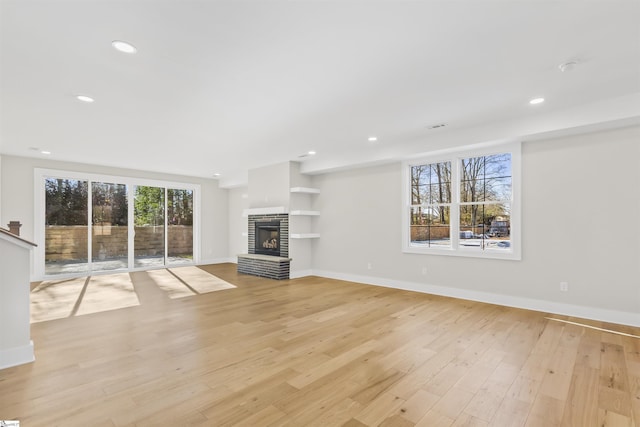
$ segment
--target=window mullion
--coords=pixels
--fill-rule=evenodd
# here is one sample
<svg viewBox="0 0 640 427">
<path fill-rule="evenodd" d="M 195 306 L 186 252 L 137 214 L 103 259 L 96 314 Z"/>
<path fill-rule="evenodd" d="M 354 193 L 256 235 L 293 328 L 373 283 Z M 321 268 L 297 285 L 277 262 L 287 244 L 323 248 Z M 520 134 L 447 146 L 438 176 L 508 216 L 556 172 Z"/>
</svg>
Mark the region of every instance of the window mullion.
<svg viewBox="0 0 640 427">
<path fill-rule="evenodd" d="M 87 264 L 89 274 L 93 271 L 93 261 L 92 263 L 93 256 L 92 252 L 93 244 L 92 246 L 93 235 L 93 194 L 93 181 L 87 179 L 87 216 L 88 214 L 87 223 L 87 258 L 88 256 Z"/>
<path fill-rule="evenodd" d="M 135 260 L 134 255 L 135 227 L 135 219 L 134 210 L 135 196 L 134 185 L 127 183 L 127 203 L 128 209 L 127 213 L 128 221 L 128 239 L 127 243 L 128 251 L 128 269 L 133 269 Z"/>
<path fill-rule="evenodd" d="M 164 265 L 166 266 L 169 264 L 168 259 L 169 261 L 168 254 L 169 251 L 168 244 L 168 190 L 166 186 L 164 189 Z"/>
<path fill-rule="evenodd" d="M 460 226 L 459 228 L 460 216 L 460 164 L 461 160 L 459 158 L 451 159 L 451 170 L 452 188 L 450 216 L 451 217 L 450 224 L 452 249 L 456 250 L 459 246 Z"/>
</svg>

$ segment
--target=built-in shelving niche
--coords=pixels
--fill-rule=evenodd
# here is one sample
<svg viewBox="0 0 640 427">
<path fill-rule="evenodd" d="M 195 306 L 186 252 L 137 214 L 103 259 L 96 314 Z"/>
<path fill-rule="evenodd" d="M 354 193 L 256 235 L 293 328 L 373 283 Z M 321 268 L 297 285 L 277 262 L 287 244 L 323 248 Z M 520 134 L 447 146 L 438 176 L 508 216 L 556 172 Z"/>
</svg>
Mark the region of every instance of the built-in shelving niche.
<svg viewBox="0 0 640 427">
<path fill-rule="evenodd" d="M 317 211 L 304 209 L 295 209 L 295 199 L 292 198 L 291 204 L 293 209 L 289 213 L 290 216 L 315 217 L 319 216 L 321 212 Z M 315 188 L 305 187 L 291 187 L 290 190 L 291 193 L 296 193 L 302 195 L 307 195 L 311 196 L 319 194 L 320 190 Z M 301 233 L 291 233 L 290 236 L 291 239 L 311 239 L 320 237 L 320 233 L 306 232 Z"/>
</svg>

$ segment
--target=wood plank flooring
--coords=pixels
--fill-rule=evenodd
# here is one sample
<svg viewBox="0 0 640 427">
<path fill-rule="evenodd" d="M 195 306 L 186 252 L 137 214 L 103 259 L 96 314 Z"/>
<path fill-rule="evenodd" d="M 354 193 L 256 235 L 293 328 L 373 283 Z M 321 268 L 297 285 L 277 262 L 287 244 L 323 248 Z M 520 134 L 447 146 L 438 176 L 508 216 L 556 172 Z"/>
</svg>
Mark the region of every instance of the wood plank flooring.
<svg viewBox="0 0 640 427">
<path fill-rule="evenodd" d="M 640 426 L 640 339 L 547 319 L 579 321 L 541 313 L 315 277 L 278 281 L 237 274 L 235 263 L 201 267 L 238 287 L 172 300 L 145 273 L 131 273 L 140 305 L 109 311 L 36 323 L 31 326 L 37 362 L 0 371 L 0 419 L 18 419 L 22 426 L 343 426 L 347 427 L 474 426 Z M 587 324 L 640 336 L 640 329 L 591 321 Z"/>
</svg>

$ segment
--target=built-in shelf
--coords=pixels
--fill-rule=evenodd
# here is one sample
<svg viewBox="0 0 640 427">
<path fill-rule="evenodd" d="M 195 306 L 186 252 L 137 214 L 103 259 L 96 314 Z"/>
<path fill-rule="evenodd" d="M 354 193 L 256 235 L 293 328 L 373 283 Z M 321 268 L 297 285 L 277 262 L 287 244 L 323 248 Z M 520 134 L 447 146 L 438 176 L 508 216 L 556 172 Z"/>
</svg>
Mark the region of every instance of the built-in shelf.
<svg viewBox="0 0 640 427">
<path fill-rule="evenodd" d="M 318 211 L 304 210 L 294 210 L 289 212 L 289 214 L 293 216 L 319 216 L 320 212 Z"/>
<path fill-rule="evenodd" d="M 309 196 L 315 195 L 320 193 L 320 190 L 316 188 L 306 187 L 291 187 L 290 190 L 291 193 L 296 193 Z M 289 212 L 289 216 L 319 216 L 321 212 L 312 210 L 296 209 Z M 291 239 L 312 239 L 321 237 L 319 233 L 291 233 L 290 236 Z M 306 228 L 305 226 L 300 228 Z M 301 200 L 298 200 L 299 203 Z"/>
<path fill-rule="evenodd" d="M 298 193 L 315 194 L 319 194 L 320 190 L 315 188 L 303 187 L 294 187 L 290 188 L 290 193 Z"/>
<path fill-rule="evenodd" d="M 319 238 L 321 234 L 317 233 L 294 233 L 290 234 L 290 239 L 304 239 Z"/>
</svg>

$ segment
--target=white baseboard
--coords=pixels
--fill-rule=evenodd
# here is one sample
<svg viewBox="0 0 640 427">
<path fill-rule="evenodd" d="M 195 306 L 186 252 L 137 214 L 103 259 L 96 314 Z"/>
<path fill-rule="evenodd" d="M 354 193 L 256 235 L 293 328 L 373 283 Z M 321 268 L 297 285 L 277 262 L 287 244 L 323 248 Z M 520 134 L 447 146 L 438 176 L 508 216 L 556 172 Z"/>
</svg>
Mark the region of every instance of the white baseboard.
<svg viewBox="0 0 640 427">
<path fill-rule="evenodd" d="M 7 368 L 32 362 L 35 360 L 34 351 L 33 341 L 30 341 L 28 345 L 8 349 L 0 350 L 0 369 L 4 369 Z"/>
<path fill-rule="evenodd" d="M 469 300 L 543 312 L 627 325 L 636 327 L 640 327 L 640 314 L 636 313 L 603 309 L 592 307 L 575 305 L 535 299 L 483 292 L 412 282 L 375 277 L 357 275 L 321 270 L 312 270 L 313 275 L 334 279 L 356 282 L 371 285 L 412 291 Z"/>
<path fill-rule="evenodd" d="M 233 258 L 229 257 L 231 258 L 221 258 L 203 259 L 198 262 L 198 265 L 214 264 L 229 263 L 237 263 L 237 258 Z"/>
<path fill-rule="evenodd" d="M 313 271 L 310 269 L 308 269 L 306 270 L 291 271 L 290 274 L 290 278 L 293 279 L 309 276 L 313 275 Z"/>
</svg>

